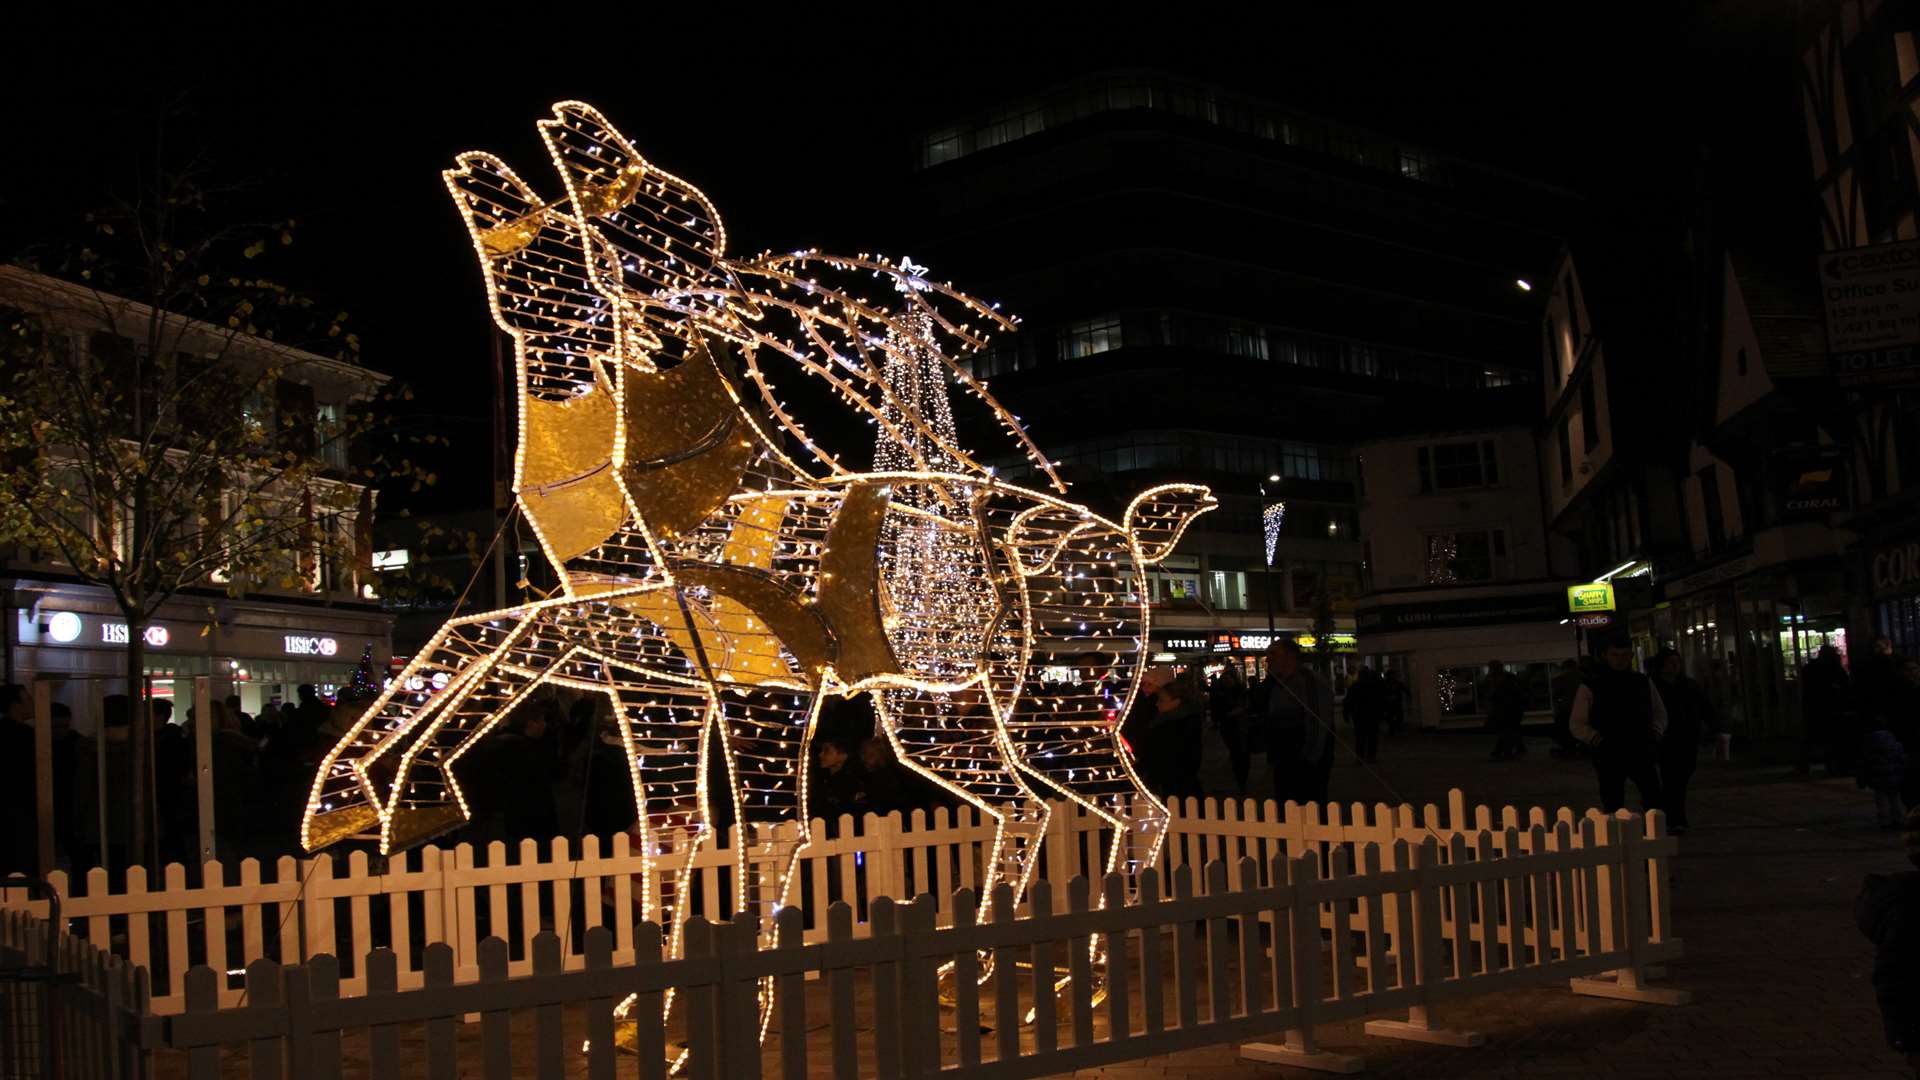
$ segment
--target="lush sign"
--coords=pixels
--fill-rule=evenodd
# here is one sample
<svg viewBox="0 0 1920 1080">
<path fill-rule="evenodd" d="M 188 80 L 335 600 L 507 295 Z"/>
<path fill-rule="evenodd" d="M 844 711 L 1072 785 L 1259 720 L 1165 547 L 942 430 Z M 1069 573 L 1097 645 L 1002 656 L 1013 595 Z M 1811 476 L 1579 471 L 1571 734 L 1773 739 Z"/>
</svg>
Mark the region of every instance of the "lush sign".
<svg viewBox="0 0 1920 1080">
<path fill-rule="evenodd" d="M 1593 583 L 1570 586 L 1567 590 L 1569 612 L 1576 614 L 1586 612 L 1606 612 L 1615 610 L 1615 596 L 1612 584 L 1607 582 L 1595 582 Z"/>
</svg>

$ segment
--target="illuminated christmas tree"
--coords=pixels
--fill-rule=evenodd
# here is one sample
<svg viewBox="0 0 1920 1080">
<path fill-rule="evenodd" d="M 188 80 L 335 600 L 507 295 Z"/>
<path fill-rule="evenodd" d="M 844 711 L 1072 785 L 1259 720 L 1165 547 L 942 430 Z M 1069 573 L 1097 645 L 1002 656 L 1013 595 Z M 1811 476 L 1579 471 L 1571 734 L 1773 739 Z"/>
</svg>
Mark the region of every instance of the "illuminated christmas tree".
<svg viewBox="0 0 1920 1080">
<path fill-rule="evenodd" d="M 994 595 L 975 549 L 971 514 L 963 493 L 927 483 L 898 488 L 881 533 L 882 576 L 888 622 L 901 662 L 916 676 L 938 679 L 971 669 L 980 653 L 982 631 L 994 608 Z M 903 259 L 908 278 L 894 286 L 910 300 L 897 328 L 890 330 L 883 376 L 889 397 L 882 414 L 898 435 L 883 428 L 876 439 L 875 472 L 934 471 L 960 473 L 964 468 L 948 448 L 959 444 L 949 393 L 945 360 L 933 345 L 933 319 L 910 295 L 919 289 L 926 269 Z"/>
</svg>

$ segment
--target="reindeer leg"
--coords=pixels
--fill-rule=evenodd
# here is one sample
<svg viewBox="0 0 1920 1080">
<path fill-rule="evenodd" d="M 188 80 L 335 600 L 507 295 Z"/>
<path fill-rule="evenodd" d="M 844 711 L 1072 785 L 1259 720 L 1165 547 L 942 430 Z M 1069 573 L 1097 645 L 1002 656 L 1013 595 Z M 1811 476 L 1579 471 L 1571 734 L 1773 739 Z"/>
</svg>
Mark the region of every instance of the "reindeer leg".
<svg viewBox="0 0 1920 1080">
<path fill-rule="evenodd" d="M 321 761 L 301 823 L 302 844 L 313 851 L 386 821 L 393 805 L 379 796 L 387 770 L 394 769 L 393 759 L 419 731 L 437 726 L 443 714 L 464 708 L 474 693 L 487 683 L 509 648 L 541 614 L 539 604 L 489 615 L 455 619 L 444 625 L 360 717 Z M 455 793 L 442 790 L 430 796 L 422 789 L 420 806 L 445 807 L 431 812 L 443 829 L 466 818 Z M 444 689 L 427 689 L 436 676 L 446 676 Z M 410 688 L 416 678 L 422 683 L 419 689 Z"/>
</svg>

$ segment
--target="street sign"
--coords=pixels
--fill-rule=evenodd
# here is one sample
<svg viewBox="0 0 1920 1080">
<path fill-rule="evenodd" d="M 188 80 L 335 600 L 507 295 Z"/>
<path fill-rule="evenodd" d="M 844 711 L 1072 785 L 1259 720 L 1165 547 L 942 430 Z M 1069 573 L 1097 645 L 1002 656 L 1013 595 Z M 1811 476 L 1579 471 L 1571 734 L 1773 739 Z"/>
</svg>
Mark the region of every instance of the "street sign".
<svg viewBox="0 0 1920 1080">
<path fill-rule="evenodd" d="M 1920 383 L 1920 361 L 1912 347 L 1920 344 L 1920 242 L 1904 241 L 1827 253 L 1819 261 L 1830 354 L 1830 370 L 1844 386 Z"/>
<path fill-rule="evenodd" d="M 1607 582 L 1594 582 L 1592 583 L 1569 586 L 1567 592 L 1569 612 L 1576 614 L 1591 612 L 1609 612 L 1615 610 L 1615 599 L 1613 585 Z"/>
</svg>

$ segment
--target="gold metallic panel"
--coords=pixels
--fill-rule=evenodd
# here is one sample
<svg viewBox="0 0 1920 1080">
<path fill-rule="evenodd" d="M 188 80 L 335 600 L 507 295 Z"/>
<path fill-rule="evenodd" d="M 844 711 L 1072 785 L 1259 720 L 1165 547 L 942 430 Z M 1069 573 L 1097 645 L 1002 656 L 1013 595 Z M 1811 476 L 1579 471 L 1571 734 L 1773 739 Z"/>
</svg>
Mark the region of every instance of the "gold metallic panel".
<svg viewBox="0 0 1920 1080">
<path fill-rule="evenodd" d="M 670 370 L 652 373 L 629 370 L 624 374 L 625 417 L 623 476 L 640 515 L 657 537 L 672 538 L 701 524 L 735 492 L 756 450 L 739 419 L 739 410 L 705 341 L 696 340 L 685 361 Z"/>
<path fill-rule="evenodd" d="M 880 609 L 879 563 L 876 556 L 881 529 L 891 498 L 890 486 L 878 483 L 857 483 L 849 488 L 829 530 L 821 561 L 817 605 L 839 643 L 838 672 L 842 680 L 852 684 L 875 675 L 900 673 L 901 668 L 886 635 Z"/>
<path fill-rule="evenodd" d="M 361 802 L 338 810 L 314 815 L 306 833 L 306 850 L 315 851 L 363 833 L 377 832 L 379 823 L 378 807 L 368 802 Z"/>
<path fill-rule="evenodd" d="M 396 807 L 392 812 L 383 848 L 385 852 L 402 851 L 465 824 L 466 816 L 461 806 L 445 803 L 416 809 Z"/>
</svg>

